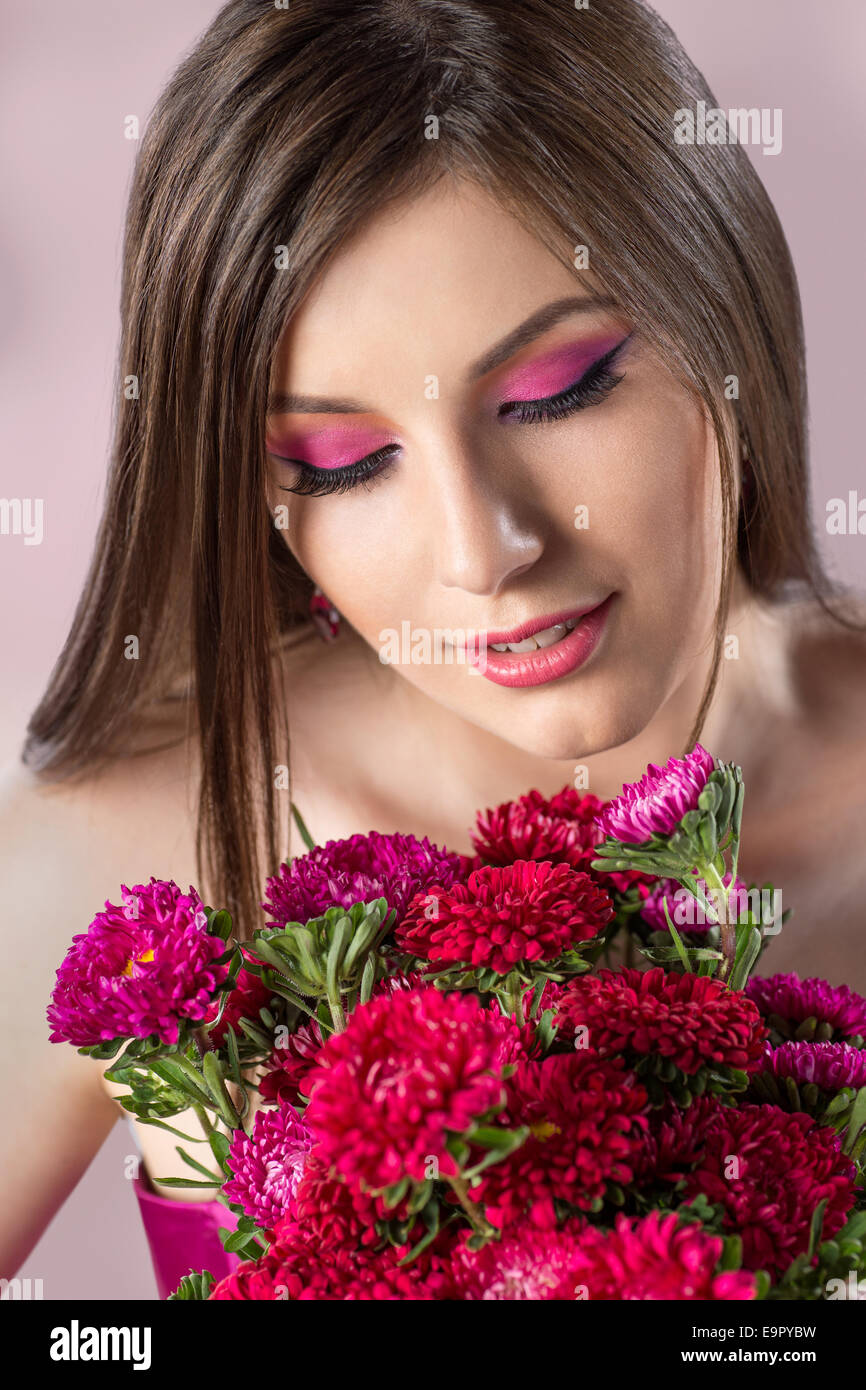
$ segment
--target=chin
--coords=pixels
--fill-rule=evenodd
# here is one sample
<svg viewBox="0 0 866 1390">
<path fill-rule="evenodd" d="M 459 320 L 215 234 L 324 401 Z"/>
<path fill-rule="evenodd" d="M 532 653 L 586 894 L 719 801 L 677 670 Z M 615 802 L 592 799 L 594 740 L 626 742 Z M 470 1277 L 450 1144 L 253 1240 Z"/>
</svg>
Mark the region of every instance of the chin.
<svg viewBox="0 0 866 1390">
<path fill-rule="evenodd" d="M 578 761 L 626 743 L 637 737 L 650 722 L 658 707 L 649 701 L 640 709 L 627 706 L 620 691 L 619 701 L 613 691 L 589 700 L 574 691 L 565 699 L 559 697 L 541 702 L 539 709 L 531 710 L 527 704 L 515 705 L 513 719 L 492 721 L 488 727 L 510 744 L 531 755 L 555 761 Z"/>
</svg>

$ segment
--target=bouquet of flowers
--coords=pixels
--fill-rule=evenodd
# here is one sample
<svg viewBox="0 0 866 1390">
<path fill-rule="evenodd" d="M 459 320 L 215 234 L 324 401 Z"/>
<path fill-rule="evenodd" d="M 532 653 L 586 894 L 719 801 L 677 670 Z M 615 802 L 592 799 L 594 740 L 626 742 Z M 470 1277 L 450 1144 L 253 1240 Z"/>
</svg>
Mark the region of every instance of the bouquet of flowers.
<svg viewBox="0 0 866 1390">
<path fill-rule="evenodd" d="M 866 1270 L 866 1000 L 844 987 L 791 974 L 751 979 L 752 966 L 781 922 L 772 885 L 748 886 L 737 875 L 744 788 L 740 767 L 715 759 L 699 745 L 685 758 L 655 767 L 609 803 L 569 788 L 547 801 L 537 791 L 478 815 L 471 859 L 407 835 L 370 833 L 314 847 L 294 810 L 309 852 L 283 865 L 266 887 L 266 924 L 241 943 L 228 915 L 164 880 L 126 890 L 71 944 L 48 1008 L 51 1037 L 111 1063 L 106 1075 L 129 1088 L 121 1103 L 132 1115 L 184 1139 L 177 1151 L 196 1176 L 157 1182 L 211 1186 L 238 1220 L 222 1237 L 241 1262 L 218 1283 L 207 1270 L 186 1276 L 172 1298 L 229 1300 L 794 1299 L 856 1297 Z M 169 1122 L 192 1110 L 205 1136 L 189 1136 Z M 187 1150 L 196 1142 L 209 1150 L 207 1165 Z"/>
</svg>

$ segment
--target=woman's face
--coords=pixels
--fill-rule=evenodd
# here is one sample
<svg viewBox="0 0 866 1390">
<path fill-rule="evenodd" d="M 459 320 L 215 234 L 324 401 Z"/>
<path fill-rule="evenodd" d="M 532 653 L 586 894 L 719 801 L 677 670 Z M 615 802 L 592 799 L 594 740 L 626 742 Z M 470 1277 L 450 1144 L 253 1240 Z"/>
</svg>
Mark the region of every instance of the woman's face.
<svg viewBox="0 0 866 1390">
<path fill-rule="evenodd" d="M 570 273 L 523 227 L 474 184 L 444 180 L 416 200 L 384 211 L 341 248 L 288 327 L 275 362 L 268 439 L 271 502 L 282 534 L 303 568 L 371 647 L 427 696 L 526 751 L 552 758 L 583 757 L 635 738 L 709 647 L 720 569 L 721 505 L 715 440 L 703 412 L 585 273 Z M 496 651 L 510 639 L 520 650 Z"/>
</svg>

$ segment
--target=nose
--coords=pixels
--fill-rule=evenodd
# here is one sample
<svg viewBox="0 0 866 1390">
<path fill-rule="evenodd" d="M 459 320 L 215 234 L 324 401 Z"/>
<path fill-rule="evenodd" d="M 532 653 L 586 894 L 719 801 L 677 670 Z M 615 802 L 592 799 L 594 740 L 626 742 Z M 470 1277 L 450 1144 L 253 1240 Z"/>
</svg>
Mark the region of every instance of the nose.
<svg viewBox="0 0 866 1390">
<path fill-rule="evenodd" d="M 545 549 L 545 529 L 540 508 L 534 501 L 526 477 L 504 459 L 450 442 L 445 456 L 437 450 L 437 468 L 428 475 L 436 478 L 435 495 L 429 499 L 435 579 L 444 587 L 484 596 L 496 596 L 535 565 Z"/>
</svg>

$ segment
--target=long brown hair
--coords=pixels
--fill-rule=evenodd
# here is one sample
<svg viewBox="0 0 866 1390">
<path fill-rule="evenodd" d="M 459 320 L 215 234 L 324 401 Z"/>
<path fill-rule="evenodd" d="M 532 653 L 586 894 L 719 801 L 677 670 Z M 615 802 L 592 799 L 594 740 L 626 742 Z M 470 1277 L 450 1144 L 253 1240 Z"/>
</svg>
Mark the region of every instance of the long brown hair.
<svg viewBox="0 0 866 1390">
<path fill-rule="evenodd" d="M 173 76 L 150 118 L 137 160 L 126 225 L 117 415 L 108 493 L 91 569 L 68 640 L 30 725 L 24 755 L 28 764 L 54 779 L 81 776 L 103 760 L 139 752 L 152 737 L 153 715 L 175 681 L 187 679 L 189 723 L 200 750 L 199 871 L 213 902 L 233 906 L 247 935 L 255 923 L 263 871 L 274 869 L 288 842 L 287 797 L 274 786 L 274 767 L 288 761 L 274 655 L 280 636 L 303 612 L 310 586 L 276 532 L 266 502 L 264 425 L 273 354 L 288 320 L 343 238 L 390 201 L 415 195 L 447 172 L 468 176 L 487 188 L 571 270 L 576 245 L 588 246 L 592 271 L 707 408 L 720 445 L 724 557 L 712 672 L 689 743 L 698 735 L 717 679 L 731 579 L 737 557 L 753 593 L 780 602 L 798 585 L 825 602 L 835 592 L 820 567 L 809 523 L 802 329 L 795 275 L 780 224 L 747 155 L 738 145 L 677 145 L 673 113 L 713 96 L 669 29 L 641 0 L 595 0 L 584 10 L 561 0 L 297 0 L 230 0 Z M 731 409 L 751 460 L 755 489 L 739 510 Z M 739 401 L 725 399 L 725 381 L 738 377 Z M 139 643 L 139 660 L 125 659 L 130 635 Z"/>
</svg>

